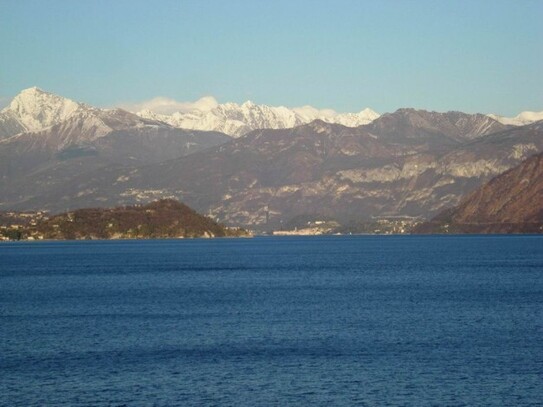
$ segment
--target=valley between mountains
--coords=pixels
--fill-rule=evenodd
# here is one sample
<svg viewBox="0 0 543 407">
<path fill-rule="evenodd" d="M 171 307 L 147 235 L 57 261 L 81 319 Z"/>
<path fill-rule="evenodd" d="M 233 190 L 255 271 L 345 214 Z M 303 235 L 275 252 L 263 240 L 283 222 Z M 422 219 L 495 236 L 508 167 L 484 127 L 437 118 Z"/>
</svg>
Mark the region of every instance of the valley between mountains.
<svg viewBox="0 0 543 407">
<path fill-rule="evenodd" d="M 73 101 L 35 88 L 22 91 L 0 114 L 0 210 L 48 210 L 54 213 L 78 208 L 144 204 L 161 199 L 176 199 L 226 225 L 261 230 L 278 229 L 299 217 L 310 220 L 331 219 L 343 225 L 383 218 L 412 217 L 424 220 L 456 205 L 479 186 L 543 150 L 543 113 L 524 113 L 514 118 L 456 112 L 440 113 L 407 108 L 380 115 L 367 108 L 358 114 L 318 115 L 302 114 L 293 110 L 249 103 L 220 105 L 207 112 L 181 112 L 167 116 L 143 112 L 132 113 L 119 109 L 101 109 Z M 522 205 L 533 205 L 528 199 Z"/>
</svg>

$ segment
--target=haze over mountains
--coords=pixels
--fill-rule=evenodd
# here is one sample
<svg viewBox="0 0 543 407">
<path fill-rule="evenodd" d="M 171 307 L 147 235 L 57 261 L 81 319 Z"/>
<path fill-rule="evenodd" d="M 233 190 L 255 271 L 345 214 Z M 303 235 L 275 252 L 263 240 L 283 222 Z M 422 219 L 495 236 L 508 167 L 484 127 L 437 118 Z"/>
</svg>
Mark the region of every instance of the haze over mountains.
<svg viewBox="0 0 543 407">
<path fill-rule="evenodd" d="M 543 114 L 521 114 L 524 125 L 513 125 L 510 120 L 497 120 L 489 115 L 454 112 L 441 113 L 409 109 L 379 115 L 368 109 L 356 114 L 328 114 L 313 121 L 322 111 L 310 108 L 298 110 L 247 103 L 218 105 L 208 110 L 174 114 L 167 116 L 146 112 L 135 114 L 119 109 L 99 109 L 32 88 L 22 92 L 0 114 L 0 209 L 49 209 L 55 211 L 77 208 L 142 203 L 162 198 L 175 198 L 228 224 L 259 228 L 278 227 L 298 215 L 324 216 L 344 222 L 381 216 L 419 216 L 427 218 L 457 203 L 468 193 L 484 182 L 543 150 L 543 121 Z"/>
</svg>

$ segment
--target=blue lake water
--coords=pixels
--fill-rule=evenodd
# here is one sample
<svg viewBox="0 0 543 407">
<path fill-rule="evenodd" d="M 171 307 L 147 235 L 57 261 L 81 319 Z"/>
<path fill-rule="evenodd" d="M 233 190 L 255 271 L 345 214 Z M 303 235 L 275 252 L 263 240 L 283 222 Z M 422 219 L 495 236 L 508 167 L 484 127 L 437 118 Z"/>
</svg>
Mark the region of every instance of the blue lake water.
<svg viewBox="0 0 543 407">
<path fill-rule="evenodd" d="M 49 242 L 0 244 L 0 405 L 12 406 L 257 405 L 541 405 L 543 398 L 543 237 L 529 236 L 399 237 L 355 236 L 192 240 Z"/>
</svg>

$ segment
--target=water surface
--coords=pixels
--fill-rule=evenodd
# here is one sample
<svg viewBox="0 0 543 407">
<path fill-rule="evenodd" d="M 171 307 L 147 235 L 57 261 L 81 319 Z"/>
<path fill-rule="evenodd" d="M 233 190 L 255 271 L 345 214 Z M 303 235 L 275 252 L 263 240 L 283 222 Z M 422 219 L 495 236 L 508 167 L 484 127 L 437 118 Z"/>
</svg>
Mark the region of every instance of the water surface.
<svg viewBox="0 0 543 407">
<path fill-rule="evenodd" d="M 0 405 L 158 405 L 538 405 L 543 399 L 543 238 L 534 236 L 419 236 L 295 237 L 245 239 L 0 243 Z"/>
</svg>

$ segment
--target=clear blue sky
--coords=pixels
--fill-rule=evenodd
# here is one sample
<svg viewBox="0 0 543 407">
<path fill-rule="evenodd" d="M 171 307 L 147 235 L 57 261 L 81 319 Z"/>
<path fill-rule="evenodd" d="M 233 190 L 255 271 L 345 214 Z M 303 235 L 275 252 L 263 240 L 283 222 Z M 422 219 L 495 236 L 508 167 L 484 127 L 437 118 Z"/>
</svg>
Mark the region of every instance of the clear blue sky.
<svg viewBox="0 0 543 407">
<path fill-rule="evenodd" d="M 393 111 L 402 106 L 441 111 L 454 110 L 512 115 L 525 110 L 543 111 L 543 0 L 370 1 L 268 0 L 104 1 L 0 0 L 0 98 L 10 98 L 22 89 L 35 85 L 58 94 L 99 106 L 109 106 L 122 102 L 136 102 L 162 95 L 186 102 L 211 94 L 221 102 L 250 100 L 272 105 L 329 107 L 341 111 L 356 111 L 368 106 L 380 112 Z"/>
</svg>

